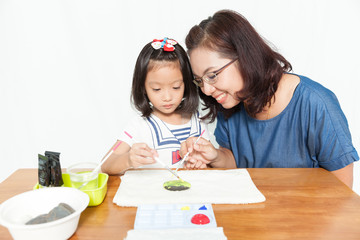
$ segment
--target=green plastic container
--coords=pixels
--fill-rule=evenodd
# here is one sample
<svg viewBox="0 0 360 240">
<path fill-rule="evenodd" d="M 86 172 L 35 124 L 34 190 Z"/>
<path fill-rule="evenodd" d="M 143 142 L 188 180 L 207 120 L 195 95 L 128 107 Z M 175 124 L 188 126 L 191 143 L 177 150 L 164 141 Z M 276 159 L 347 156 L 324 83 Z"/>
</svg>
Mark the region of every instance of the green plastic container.
<svg viewBox="0 0 360 240">
<path fill-rule="evenodd" d="M 95 206 L 100 205 L 103 201 L 105 197 L 107 192 L 107 188 L 108 174 L 104 173 L 99 173 L 98 176 L 98 188 L 90 190 L 80 190 L 82 191 L 88 195 L 90 199 L 88 206 Z M 72 186 L 69 174 L 63 172 L 62 176 L 64 184 L 63 186 L 66 187 L 72 187 Z M 39 189 L 41 185 L 37 184 L 36 184 L 33 189 Z"/>
</svg>

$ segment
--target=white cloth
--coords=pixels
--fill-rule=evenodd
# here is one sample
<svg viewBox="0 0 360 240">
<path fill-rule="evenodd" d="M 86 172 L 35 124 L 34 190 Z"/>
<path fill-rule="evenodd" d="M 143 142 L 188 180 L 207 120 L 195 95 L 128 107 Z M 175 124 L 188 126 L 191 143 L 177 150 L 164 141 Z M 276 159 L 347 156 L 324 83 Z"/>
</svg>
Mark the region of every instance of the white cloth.
<svg viewBox="0 0 360 240">
<path fill-rule="evenodd" d="M 215 228 L 188 228 L 176 229 L 172 229 L 140 230 L 128 230 L 126 240 L 170 240 L 168 239 L 175 240 L 193 240 L 191 239 L 197 240 L 201 239 L 212 240 L 225 240 L 228 238 L 224 234 L 222 226 Z"/>
<path fill-rule="evenodd" d="M 141 170 L 127 171 L 121 178 L 121 183 L 113 201 L 120 206 L 137 206 L 141 204 L 164 204 L 185 203 L 194 204 L 199 203 L 222 204 L 241 204 L 256 203 L 265 201 L 265 197 L 256 187 L 246 169 L 232 169 L 230 170 L 186 170 L 177 172 L 180 177 L 191 184 L 191 188 L 183 191 L 170 191 L 163 188 L 163 183 L 167 181 L 176 179 L 171 173 L 165 170 Z"/>
<path fill-rule="evenodd" d="M 178 166 L 181 159 L 179 152 L 181 142 L 176 138 L 169 128 L 169 126 L 153 114 L 146 118 L 139 116 L 132 118 L 120 134 L 118 139 L 126 143 L 130 146 L 135 143 L 138 142 L 146 143 L 149 147 L 157 150 L 160 160 L 171 168 L 183 167 L 182 166 Z M 193 114 L 189 122 L 182 125 L 171 125 L 172 129 L 177 127 L 179 129 L 190 127 L 190 132 L 188 137 L 198 137 L 205 128 L 205 131 L 202 137 L 208 140 L 209 138 L 207 127 L 207 124 L 203 121 L 199 120 L 199 112 Z M 141 166 L 145 168 L 162 168 L 162 164 L 156 163 L 151 165 Z M 132 140 L 124 131 L 130 134 L 133 138 Z"/>
</svg>

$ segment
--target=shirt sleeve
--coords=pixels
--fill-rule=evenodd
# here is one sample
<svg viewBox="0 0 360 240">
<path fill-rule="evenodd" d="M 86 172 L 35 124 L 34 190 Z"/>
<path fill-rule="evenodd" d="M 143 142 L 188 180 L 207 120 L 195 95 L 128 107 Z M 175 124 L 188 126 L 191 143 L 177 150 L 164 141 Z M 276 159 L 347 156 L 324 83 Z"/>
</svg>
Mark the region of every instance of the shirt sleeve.
<svg viewBox="0 0 360 240">
<path fill-rule="evenodd" d="M 136 116 L 132 118 L 131 119 L 122 129 L 118 137 L 120 139 L 117 139 L 126 143 L 131 147 L 137 141 L 143 140 L 142 139 L 142 133 L 147 130 L 145 129 L 144 128 L 144 121 L 141 116 Z"/>
<path fill-rule="evenodd" d="M 352 144 L 351 136 L 346 118 L 335 95 L 329 91 L 328 94 L 321 95 L 318 101 L 312 101 L 310 112 L 310 132 L 308 140 L 309 148 L 312 149 L 312 158 L 316 159 L 319 163 L 319 166 L 330 171 L 334 171 L 342 168 L 350 164 L 359 159 L 358 155 Z"/>
</svg>

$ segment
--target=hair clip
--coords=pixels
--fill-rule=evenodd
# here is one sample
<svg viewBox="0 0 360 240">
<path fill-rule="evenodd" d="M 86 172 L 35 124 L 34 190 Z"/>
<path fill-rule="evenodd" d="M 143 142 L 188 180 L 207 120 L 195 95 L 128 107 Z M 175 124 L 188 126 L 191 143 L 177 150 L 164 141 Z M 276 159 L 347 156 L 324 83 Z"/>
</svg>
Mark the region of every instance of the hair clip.
<svg viewBox="0 0 360 240">
<path fill-rule="evenodd" d="M 176 43 L 178 42 L 172 39 L 170 39 L 166 37 L 163 39 L 154 39 L 151 45 L 155 50 L 162 48 L 165 50 L 163 51 L 174 51 L 175 49 L 174 45 L 178 44 Z"/>
</svg>

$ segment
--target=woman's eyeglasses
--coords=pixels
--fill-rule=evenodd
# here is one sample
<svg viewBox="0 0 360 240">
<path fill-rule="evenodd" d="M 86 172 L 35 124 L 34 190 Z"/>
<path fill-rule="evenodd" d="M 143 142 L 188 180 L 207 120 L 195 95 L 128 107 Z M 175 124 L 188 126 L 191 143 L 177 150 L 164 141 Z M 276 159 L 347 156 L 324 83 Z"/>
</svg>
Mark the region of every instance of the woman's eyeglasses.
<svg viewBox="0 0 360 240">
<path fill-rule="evenodd" d="M 209 84 L 214 84 L 217 80 L 217 76 L 225 69 L 238 59 L 234 59 L 219 69 L 215 71 L 204 74 L 202 77 L 196 78 L 193 81 L 197 86 L 202 87 L 204 86 L 204 81 Z"/>
</svg>

